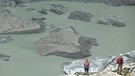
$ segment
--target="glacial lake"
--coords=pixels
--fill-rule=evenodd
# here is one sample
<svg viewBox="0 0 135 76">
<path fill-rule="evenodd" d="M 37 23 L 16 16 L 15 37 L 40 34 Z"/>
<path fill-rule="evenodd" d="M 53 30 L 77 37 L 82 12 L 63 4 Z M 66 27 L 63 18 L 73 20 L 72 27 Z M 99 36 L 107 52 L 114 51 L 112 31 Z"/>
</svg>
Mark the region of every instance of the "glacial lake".
<svg viewBox="0 0 135 76">
<path fill-rule="evenodd" d="M 34 17 L 42 16 L 46 18 L 45 23 L 49 24 L 53 24 L 60 28 L 65 29 L 69 27 L 69 26 L 73 26 L 79 34 L 85 36 L 93 38 L 96 38 L 99 45 L 100 46 L 93 46 L 90 50 L 92 54 L 91 58 L 96 56 L 101 57 L 111 56 L 115 55 L 116 56 L 120 54 L 118 53 L 125 53 L 129 51 L 135 50 L 135 6 L 127 6 L 115 7 L 103 4 L 104 3 L 87 3 L 71 2 L 67 2 L 59 1 L 61 2 L 53 1 L 42 1 L 44 2 L 29 3 L 28 7 L 30 8 L 34 8 L 35 10 L 29 12 L 24 9 L 26 8 L 14 7 L 16 8 L 10 7 L 7 8 L 11 11 L 11 13 L 23 18 L 30 19 Z M 11 56 L 10 61 L 6 61 L 0 60 L 0 76 L 55 76 L 62 75 L 64 74 L 61 65 L 62 63 L 72 61 L 76 59 L 65 58 L 56 56 L 40 56 L 36 47 L 35 44 L 36 41 L 43 37 L 45 37 L 49 34 L 47 30 L 46 31 L 36 34 L 11 35 L 13 36 L 10 37 L 13 37 L 13 41 L 7 42 L 9 43 L 0 44 L 0 53 L 5 54 Z M 124 18 L 126 23 L 126 27 L 117 27 L 110 25 L 101 25 L 96 23 L 97 20 L 102 17 L 107 18 L 112 17 L 110 16 L 122 17 Z M 91 22 L 85 22 L 77 20 L 74 20 L 68 19 L 68 17 L 72 11 L 76 11 L 74 10 L 80 11 L 89 12 L 94 15 L 91 19 Z M 64 5 L 67 9 L 67 12 L 64 14 L 59 16 L 59 15 L 53 13 L 48 11 L 48 14 L 49 15 L 43 15 L 37 12 L 43 8 L 47 9 L 48 10 L 51 8 L 51 4 L 60 4 Z M 81 59 L 85 60 L 85 57 Z"/>
</svg>

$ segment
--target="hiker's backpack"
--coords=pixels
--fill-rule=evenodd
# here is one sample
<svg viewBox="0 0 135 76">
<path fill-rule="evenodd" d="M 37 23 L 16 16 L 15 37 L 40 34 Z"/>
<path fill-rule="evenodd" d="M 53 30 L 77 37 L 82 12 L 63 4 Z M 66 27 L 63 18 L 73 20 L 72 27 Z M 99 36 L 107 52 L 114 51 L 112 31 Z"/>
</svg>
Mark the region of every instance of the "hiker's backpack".
<svg viewBox="0 0 135 76">
<path fill-rule="evenodd" d="M 119 64 L 122 64 L 123 62 L 123 58 L 122 57 L 118 57 L 116 61 L 118 65 Z"/>
</svg>

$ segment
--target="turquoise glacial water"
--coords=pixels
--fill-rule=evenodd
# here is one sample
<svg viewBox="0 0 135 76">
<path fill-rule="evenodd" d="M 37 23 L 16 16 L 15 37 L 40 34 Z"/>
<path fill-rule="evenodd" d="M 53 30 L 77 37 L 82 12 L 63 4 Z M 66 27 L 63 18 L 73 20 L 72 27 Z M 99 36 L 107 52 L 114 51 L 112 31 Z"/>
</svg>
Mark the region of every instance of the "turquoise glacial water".
<svg viewBox="0 0 135 76">
<path fill-rule="evenodd" d="M 71 2 L 67 2 L 59 1 L 61 2 L 53 1 L 46 1 L 42 2 L 30 3 L 28 7 L 37 9 L 29 12 L 24 10 L 26 9 L 24 8 L 17 7 L 13 8 L 9 7 L 7 8 L 14 14 L 20 17 L 28 19 L 35 17 L 42 16 L 46 18 L 45 23 L 49 24 L 53 24 L 60 28 L 65 29 L 69 27 L 69 26 L 73 26 L 79 34 L 85 36 L 89 37 L 96 38 L 99 45 L 100 46 L 93 46 L 91 49 L 92 57 L 97 57 L 95 56 L 102 57 L 116 55 L 120 53 L 125 53 L 132 50 L 135 50 L 135 22 L 135 6 L 126 6 L 116 7 L 110 6 L 103 4 L 85 3 Z M 0 53 L 6 54 L 11 56 L 10 61 L 4 61 L 0 60 L 0 76 L 56 76 L 64 74 L 62 70 L 61 65 L 62 63 L 75 60 L 76 59 L 72 59 L 55 56 L 40 56 L 36 47 L 35 46 L 35 42 L 40 39 L 40 38 L 45 37 L 49 34 L 46 30 L 45 32 L 36 34 L 12 35 L 13 39 L 13 41 L 4 44 L 0 44 Z M 113 15 L 122 17 L 125 19 L 126 23 L 126 27 L 116 27 L 109 25 L 101 25 L 96 23 L 97 20 L 102 17 L 108 18 L 112 16 L 114 16 Z M 93 16 L 91 20 L 91 22 L 83 22 L 83 21 L 67 19 L 70 13 L 75 10 L 89 12 L 93 14 Z M 37 11 L 42 9 L 43 8 L 49 10 L 51 7 L 50 3 L 51 4 L 61 4 L 65 6 L 68 10 L 65 14 L 61 15 L 60 16 L 48 11 L 48 14 L 49 15 L 43 15 L 38 13 Z"/>
</svg>

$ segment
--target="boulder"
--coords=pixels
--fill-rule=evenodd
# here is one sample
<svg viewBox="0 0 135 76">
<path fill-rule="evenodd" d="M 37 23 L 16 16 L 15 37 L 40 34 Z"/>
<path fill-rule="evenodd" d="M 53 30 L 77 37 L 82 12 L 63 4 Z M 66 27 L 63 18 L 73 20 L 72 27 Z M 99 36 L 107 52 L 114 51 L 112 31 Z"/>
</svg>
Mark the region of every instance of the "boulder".
<svg viewBox="0 0 135 76">
<path fill-rule="evenodd" d="M 69 28 L 63 31 L 52 33 L 47 37 L 43 38 L 42 38 L 36 42 L 36 45 L 38 49 L 40 54 L 43 55 L 47 56 L 48 55 L 52 55 L 61 56 L 69 58 L 80 58 L 84 57 L 89 56 L 91 55 L 89 51 L 91 47 L 91 46 L 96 45 L 97 45 L 96 39 L 92 38 L 85 37 L 81 36 L 80 35 L 76 33 L 75 29 L 72 27 Z M 83 44 L 86 43 L 85 45 Z M 86 45 L 88 46 L 85 46 Z"/>
<path fill-rule="evenodd" d="M 53 7 L 48 11 L 53 12 L 59 15 L 60 15 L 64 14 L 67 10 L 67 8 L 60 4 L 59 5 L 51 4 Z"/>
<path fill-rule="evenodd" d="M 117 27 L 125 27 L 126 25 L 125 20 L 121 17 L 117 17 L 113 16 L 109 18 L 108 19 L 102 18 L 97 21 L 97 24 L 101 24 L 108 25 L 110 24 Z"/>
<path fill-rule="evenodd" d="M 41 26 L 39 23 L 32 21 L 21 18 L 11 14 L 10 11 L 5 10 L 7 9 L 0 9 L 0 28 L 1 26 L 0 30 L 0 34 L 27 34 L 34 33 L 38 33 L 45 30 L 45 26 L 44 28 L 43 30 L 42 24 Z"/>
<path fill-rule="evenodd" d="M 75 11 L 71 12 L 71 13 L 68 18 L 68 19 L 81 20 L 86 22 L 90 22 L 90 20 L 93 15 L 90 13 L 78 11 Z"/>
<path fill-rule="evenodd" d="M 101 18 L 97 21 L 97 24 L 109 25 L 110 23 L 107 19 Z"/>
<path fill-rule="evenodd" d="M 112 17 L 108 19 L 110 23 L 114 26 L 121 27 L 125 27 L 126 25 L 126 24 L 123 18 L 122 17 L 118 17 L 112 16 Z"/>
<path fill-rule="evenodd" d="M 6 55 L 0 53 L 0 59 L 4 60 L 5 61 L 9 61 L 10 56 Z"/>
<path fill-rule="evenodd" d="M 48 14 L 46 9 L 41 9 L 43 10 L 38 11 L 39 13 L 44 14 Z"/>
<path fill-rule="evenodd" d="M 34 18 L 30 18 L 34 21 L 41 20 L 45 20 L 47 18 L 43 17 L 32 17 Z"/>
</svg>

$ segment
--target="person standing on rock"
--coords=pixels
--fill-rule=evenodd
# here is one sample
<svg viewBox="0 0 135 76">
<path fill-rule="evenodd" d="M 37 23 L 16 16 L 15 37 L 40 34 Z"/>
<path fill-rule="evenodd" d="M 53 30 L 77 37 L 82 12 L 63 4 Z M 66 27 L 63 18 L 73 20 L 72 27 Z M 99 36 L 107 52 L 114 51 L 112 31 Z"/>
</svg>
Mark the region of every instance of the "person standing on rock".
<svg viewBox="0 0 135 76">
<path fill-rule="evenodd" d="M 86 74 L 87 72 L 88 74 L 89 70 L 90 63 L 87 58 L 86 61 L 84 63 L 84 68 Z"/>
<path fill-rule="evenodd" d="M 123 61 L 123 56 L 122 58 L 123 54 L 121 54 L 117 57 L 116 61 L 118 65 L 117 69 L 117 73 L 121 75 L 123 74 L 121 73 L 122 71 Z"/>
</svg>

